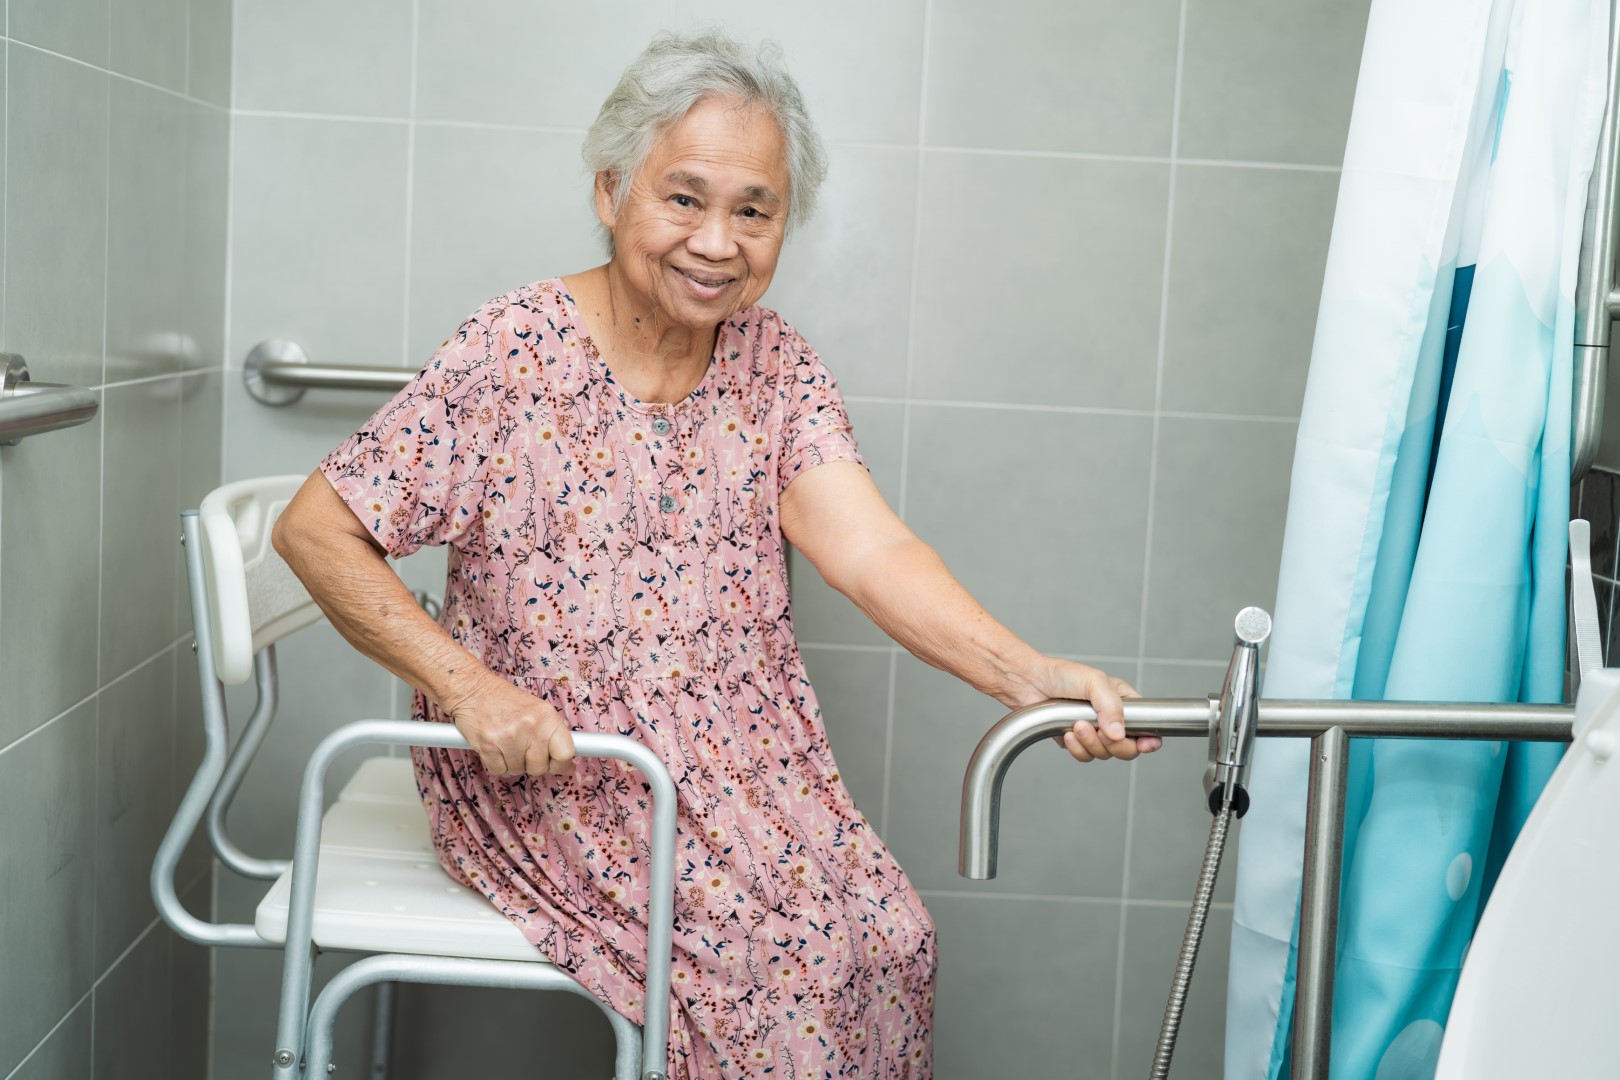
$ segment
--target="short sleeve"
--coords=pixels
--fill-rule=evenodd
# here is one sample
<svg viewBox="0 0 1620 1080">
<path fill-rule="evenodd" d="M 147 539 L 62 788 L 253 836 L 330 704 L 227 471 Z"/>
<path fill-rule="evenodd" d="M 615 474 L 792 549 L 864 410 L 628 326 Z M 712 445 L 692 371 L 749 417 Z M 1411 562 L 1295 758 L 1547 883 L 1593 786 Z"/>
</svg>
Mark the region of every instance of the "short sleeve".
<svg viewBox="0 0 1620 1080">
<path fill-rule="evenodd" d="M 393 399 L 379 409 L 363 427 L 323 459 L 319 467 L 336 491 L 390 556 L 403 557 L 426 545 L 463 544 L 479 522 L 491 458 L 504 450 L 511 431 L 505 400 L 508 384 L 501 321 L 505 309 L 492 305 L 474 314 Z"/>
<path fill-rule="evenodd" d="M 783 490 L 803 472 L 830 461 L 852 461 L 865 467 L 836 380 L 807 342 L 792 328 L 784 325 L 780 348 L 785 369 L 782 381 L 786 399 L 781 448 L 778 457 L 778 489 Z"/>
</svg>

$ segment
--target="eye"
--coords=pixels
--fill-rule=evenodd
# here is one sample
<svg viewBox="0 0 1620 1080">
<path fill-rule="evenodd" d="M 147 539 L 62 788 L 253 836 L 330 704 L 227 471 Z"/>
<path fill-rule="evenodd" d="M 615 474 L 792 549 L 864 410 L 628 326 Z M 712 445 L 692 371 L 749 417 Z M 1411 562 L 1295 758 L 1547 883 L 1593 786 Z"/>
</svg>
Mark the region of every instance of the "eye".
<svg viewBox="0 0 1620 1080">
<path fill-rule="evenodd" d="M 677 194 L 670 199 L 676 205 L 682 208 L 695 208 L 697 204 L 695 200 L 690 196 L 682 194 Z"/>
<path fill-rule="evenodd" d="M 749 218 L 759 219 L 766 216 L 754 207 L 745 207 L 741 212 L 742 216 Z"/>
</svg>

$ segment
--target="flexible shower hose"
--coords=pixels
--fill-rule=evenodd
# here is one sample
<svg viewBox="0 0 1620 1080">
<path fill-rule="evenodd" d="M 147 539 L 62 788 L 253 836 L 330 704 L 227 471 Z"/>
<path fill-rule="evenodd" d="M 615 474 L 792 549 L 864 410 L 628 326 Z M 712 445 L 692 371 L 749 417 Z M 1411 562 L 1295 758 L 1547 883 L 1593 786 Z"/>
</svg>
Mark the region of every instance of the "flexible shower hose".
<svg viewBox="0 0 1620 1080">
<path fill-rule="evenodd" d="M 1151 1072 L 1151 1080 L 1167 1080 L 1188 992 L 1222 857 L 1233 809 L 1229 802 L 1214 817 L 1198 879 L 1197 886 L 1159 1035 Z"/>
</svg>

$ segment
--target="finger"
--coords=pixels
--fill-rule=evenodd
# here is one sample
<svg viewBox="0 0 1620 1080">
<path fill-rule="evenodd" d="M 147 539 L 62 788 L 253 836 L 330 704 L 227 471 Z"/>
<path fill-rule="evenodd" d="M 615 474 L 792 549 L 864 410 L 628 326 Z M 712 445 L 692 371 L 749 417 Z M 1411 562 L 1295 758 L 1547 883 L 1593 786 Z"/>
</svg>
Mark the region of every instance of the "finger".
<svg viewBox="0 0 1620 1080">
<path fill-rule="evenodd" d="M 545 775 L 551 770 L 552 764 L 547 744 L 543 739 L 531 739 L 527 745 L 524 758 L 524 770 L 527 775 L 536 776 Z"/>
<path fill-rule="evenodd" d="M 1114 677 L 1113 682 L 1115 688 L 1121 698 L 1140 698 L 1141 694 L 1126 680 Z"/>
<path fill-rule="evenodd" d="M 1139 752 L 1144 753 L 1150 753 L 1159 750 L 1162 745 L 1162 738 L 1154 736 L 1143 736 L 1137 738 L 1136 743 Z"/>
<path fill-rule="evenodd" d="M 1080 746 L 1086 750 L 1092 759 L 1098 760 L 1111 758 L 1111 756 L 1103 739 L 1092 725 L 1085 721 L 1077 721 L 1073 727 L 1072 732 Z"/>
<path fill-rule="evenodd" d="M 1126 738 L 1119 740 L 1110 740 L 1105 743 L 1111 757 L 1125 761 L 1134 760 L 1140 754 L 1135 738 Z"/>
<path fill-rule="evenodd" d="M 571 733 L 564 725 L 558 724 L 549 738 L 548 745 L 551 762 L 550 771 L 557 774 L 565 774 L 572 770 L 575 753 L 575 749 Z"/>
<path fill-rule="evenodd" d="M 504 776 L 509 775 L 505 757 L 501 748 L 496 745 L 479 751 L 479 755 L 486 770 L 489 774 L 496 776 Z"/>
<path fill-rule="evenodd" d="M 1061 740 L 1063 746 L 1078 762 L 1090 762 L 1094 760 L 1091 754 L 1079 742 L 1074 732 L 1071 730 L 1064 733 Z"/>
<path fill-rule="evenodd" d="M 1112 679 L 1098 671 L 1088 684 L 1088 700 L 1097 714 L 1098 726 L 1111 741 L 1124 740 L 1125 734 L 1123 707 L 1119 692 L 1115 688 Z"/>
</svg>

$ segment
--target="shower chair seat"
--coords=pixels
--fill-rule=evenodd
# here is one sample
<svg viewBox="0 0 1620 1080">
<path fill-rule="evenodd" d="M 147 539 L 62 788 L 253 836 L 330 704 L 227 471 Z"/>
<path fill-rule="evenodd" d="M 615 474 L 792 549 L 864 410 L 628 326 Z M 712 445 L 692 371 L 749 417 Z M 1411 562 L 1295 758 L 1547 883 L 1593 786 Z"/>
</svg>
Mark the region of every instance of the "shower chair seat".
<svg viewBox="0 0 1620 1080">
<path fill-rule="evenodd" d="M 323 817 L 312 929 L 315 946 L 326 950 L 456 956 L 543 963 L 543 957 L 513 923 L 498 914 L 486 899 L 447 876 L 436 860 L 409 758 L 368 758 Z M 254 929 L 269 942 L 285 943 L 290 903 L 291 869 L 280 875 L 257 907 Z"/>
</svg>

